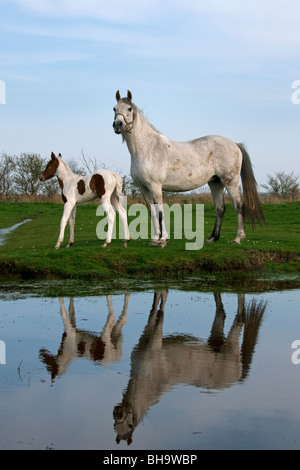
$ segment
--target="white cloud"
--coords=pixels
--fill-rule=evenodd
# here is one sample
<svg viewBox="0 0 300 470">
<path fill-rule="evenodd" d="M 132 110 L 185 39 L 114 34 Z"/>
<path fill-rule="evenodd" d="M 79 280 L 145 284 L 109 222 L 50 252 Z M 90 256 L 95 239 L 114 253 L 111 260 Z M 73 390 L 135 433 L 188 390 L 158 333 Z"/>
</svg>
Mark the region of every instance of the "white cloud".
<svg viewBox="0 0 300 470">
<path fill-rule="evenodd" d="M 290 58 L 298 52 L 300 45 L 300 30 L 298 24 L 299 3 L 295 0 L 278 1 L 240 0 L 212 0 L 208 3 L 197 0 L 136 0 L 116 0 L 112 1 L 86 0 L 11 0 L 16 4 L 30 12 L 43 14 L 38 25 L 31 16 L 31 25 L 15 27 L 16 31 L 46 36 L 108 42 L 127 46 L 131 56 L 152 58 L 201 57 L 218 56 L 243 60 L 243 57 Z M 48 17 L 57 19 L 54 28 Z M 73 22 L 63 21 L 71 18 Z"/>
</svg>

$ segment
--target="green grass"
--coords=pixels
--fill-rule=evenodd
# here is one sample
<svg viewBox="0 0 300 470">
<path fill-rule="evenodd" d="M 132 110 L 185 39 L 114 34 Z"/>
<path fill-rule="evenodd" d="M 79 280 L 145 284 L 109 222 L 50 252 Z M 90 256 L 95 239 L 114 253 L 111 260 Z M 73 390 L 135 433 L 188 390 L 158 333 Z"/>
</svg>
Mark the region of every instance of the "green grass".
<svg viewBox="0 0 300 470">
<path fill-rule="evenodd" d="M 19 276 L 25 278 L 37 278 L 110 279 L 121 277 L 149 278 L 180 277 L 192 274 L 222 275 L 226 278 L 229 274 L 243 277 L 266 273 L 290 273 L 300 274 L 300 203 L 264 204 L 267 226 L 253 230 L 247 226 L 247 238 L 240 246 L 229 243 L 235 238 L 237 221 L 232 205 L 228 203 L 219 242 L 212 244 L 205 244 L 200 251 L 185 251 L 185 243 L 190 240 L 175 240 L 171 238 L 166 248 L 162 249 L 148 246 L 149 240 L 133 240 L 129 243 L 128 248 L 124 249 L 122 240 L 115 240 L 105 249 L 101 248 L 101 242 L 96 235 L 96 227 L 100 219 L 96 214 L 96 204 L 78 206 L 75 230 L 75 244 L 69 249 L 65 248 L 70 233 L 67 225 L 64 243 L 58 251 L 54 249 L 58 235 L 63 206 L 58 204 L 44 203 L 0 203 L 0 228 L 8 227 L 28 218 L 33 219 L 7 235 L 7 243 L 0 247 L 0 267 L 2 276 Z M 205 237 L 210 236 L 214 223 L 214 205 L 205 205 Z"/>
</svg>

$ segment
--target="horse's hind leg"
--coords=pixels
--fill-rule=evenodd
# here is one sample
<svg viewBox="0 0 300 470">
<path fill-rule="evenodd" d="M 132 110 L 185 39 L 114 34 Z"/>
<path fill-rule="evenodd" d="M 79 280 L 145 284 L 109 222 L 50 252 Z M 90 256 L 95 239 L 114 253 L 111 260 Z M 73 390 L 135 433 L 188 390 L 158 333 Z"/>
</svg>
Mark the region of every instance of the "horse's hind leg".
<svg viewBox="0 0 300 470">
<path fill-rule="evenodd" d="M 106 193 L 100 200 L 107 215 L 108 223 L 108 228 L 105 242 L 103 243 L 102 247 L 105 247 L 111 243 L 112 236 L 115 217 L 115 213 L 113 208 L 110 202 L 110 197 L 108 197 Z"/>
<path fill-rule="evenodd" d="M 221 227 L 223 218 L 226 208 L 224 200 L 224 186 L 219 178 L 212 181 L 208 183 L 211 190 L 212 195 L 215 207 L 216 217 L 214 228 L 212 233 L 210 237 L 205 242 L 211 243 L 215 241 L 219 240 Z"/>
<path fill-rule="evenodd" d="M 242 199 L 240 191 L 238 185 L 238 183 L 237 183 L 233 185 L 227 185 L 226 187 L 227 191 L 233 202 L 235 210 L 237 214 L 238 224 L 237 234 L 235 240 L 234 238 L 233 243 L 240 244 L 241 240 L 245 238 L 246 236 L 244 228 L 243 202 Z"/>
</svg>

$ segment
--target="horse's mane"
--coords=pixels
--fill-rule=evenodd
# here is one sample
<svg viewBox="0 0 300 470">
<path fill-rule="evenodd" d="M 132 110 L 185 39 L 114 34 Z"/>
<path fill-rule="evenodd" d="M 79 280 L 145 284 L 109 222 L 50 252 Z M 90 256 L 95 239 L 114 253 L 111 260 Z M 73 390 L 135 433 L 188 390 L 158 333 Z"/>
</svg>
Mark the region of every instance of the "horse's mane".
<svg viewBox="0 0 300 470">
<path fill-rule="evenodd" d="M 122 101 L 128 105 L 133 107 L 134 113 L 134 120 L 137 113 L 139 113 L 142 117 L 152 129 L 160 134 L 162 133 L 148 120 L 143 111 L 139 108 L 131 101 L 127 98 L 123 98 Z"/>
<path fill-rule="evenodd" d="M 152 129 L 156 132 L 160 134 L 162 133 L 148 120 L 148 119 L 145 115 L 143 111 L 136 106 L 134 104 L 134 108 L 135 108 L 137 112 L 139 112 L 143 118 Z"/>
<path fill-rule="evenodd" d="M 67 169 L 70 169 L 68 165 L 64 159 L 62 157 L 60 153 L 57 158 L 58 158 L 60 162 L 64 164 Z"/>
<path fill-rule="evenodd" d="M 58 158 L 59 162 L 63 164 L 68 171 L 75 174 L 71 169 L 67 163 L 62 157 L 60 153 L 57 158 Z"/>
</svg>

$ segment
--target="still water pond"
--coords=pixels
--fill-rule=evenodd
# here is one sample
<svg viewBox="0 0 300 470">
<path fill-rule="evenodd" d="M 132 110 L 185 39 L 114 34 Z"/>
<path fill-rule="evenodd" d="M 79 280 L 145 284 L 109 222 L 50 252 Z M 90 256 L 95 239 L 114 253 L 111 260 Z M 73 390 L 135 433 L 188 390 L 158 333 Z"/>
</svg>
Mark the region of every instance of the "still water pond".
<svg viewBox="0 0 300 470">
<path fill-rule="evenodd" d="M 142 449 L 146 450 L 161 449 L 300 449 L 300 413 L 299 400 L 300 378 L 300 352 L 300 290 L 294 289 L 281 291 L 238 294 L 204 292 L 172 288 L 156 290 L 151 288 L 143 292 L 120 291 L 114 294 L 64 297 L 26 295 L 15 292 L 0 292 L 0 339 L 2 344 L 0 371 L 0 410 L 1 416 L 0 449 Z M 292 343 L 299 339 L 298 346 L 293 350 Z"/>
</svg>

